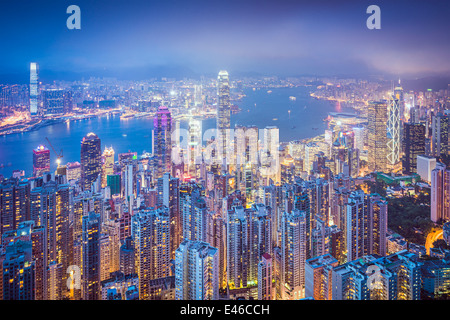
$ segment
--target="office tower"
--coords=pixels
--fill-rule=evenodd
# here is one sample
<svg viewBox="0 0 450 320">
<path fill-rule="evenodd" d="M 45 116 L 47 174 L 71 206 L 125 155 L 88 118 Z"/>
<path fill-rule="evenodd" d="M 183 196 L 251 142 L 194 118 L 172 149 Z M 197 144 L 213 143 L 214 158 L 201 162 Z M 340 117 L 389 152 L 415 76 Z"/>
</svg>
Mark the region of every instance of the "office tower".
<svg viewBox="0 0 450 320">
<path fill-rule="evenodd" d="M 443 164 L 438 162 L 435 169 L 431 173 L 431 219 L 434 223 L 442 220 L 446 221 L 450 219 L 450 170 Z"/>
<path fill-rule="evenodd" d="M 157 207 L 163 206 L 167 207 L 169 211 L 170 225 L 170 243 L 171 259 L 174 259 L 175 255 L 175 251 L 178 247 L 181 242 L 182 232 L 182 220 L 180 198 L 180 179 L 178 178 L 171 177 L 170 173 L 166 172 L 162 177 L 158 179 L 157 184 Z"/>
<path fill-rule="evenodd" d="M 101 142 L 97 135 L 91 132 L 84 137 L 81 143 L 81 185 L 84 191 L 89 191 L 93 183 L 101 172 Z"/>
<path fill-rule="evenodd" d="M 156 176 L 158 178 L 162 177 L 163 173 L 167 172 L 171 172 L 172 160 L 172 121 L 171 114 L 168 108 L 164 106 L 160 106 L 154 118 L 153 123 L 154 130 L 153 135 L 153 141 L 152 146 L 154 150 L 153 154 L 156 158 L 157 171 Z"/>
<path fill-rule="evenodd" d="M 219 159 L 227 158 L 227 135 L 230 128 L 231 107 L 230 96 L 230 85 L 229 76 L 227 71 L 223 70 L 219 72 L 217 80 L 217 116 L 216 120 L 217 126 L 218 147 L 219 153 Z"/>
<path fill-rule="evenodd" d="M 3 294 L 3 300 L 35 300 L 35 263 L 32 258 L 32 249 L 31 242 L 19 240 L 6 246 L 6 254 L 4 258 L 2 266 L 3 270 L 2 274 Z"/>
<path fill-rule="evenodd" d="M 420 178 L 426 182 L 431 184 L 431 177 L 432 169 L 433 171 L 436 167 L 436 158 L 430 156 L 424 155 L 418 155 L 417 158 L 417 174 L 419 174 Z"/>
<path fill-rule="evenodd" d="M 105 149 L 102 155 L 102 188 L 105 188 L 107 185 L 107 179 L 108 175 L 113 175 L 114 173 L 114 151 L 112 147 L 109 148 L 105 147 Z"/>
<path fill-rule="evenodd" d="M 329 254 L 325 254 L 311 259 L 306 260 L 305 271 L 305 297 L 311 297 L 315 300 L 332 300 L 332 268 L 338 266 L 338 260 Z"/>
<path fill-rule="evenodd" d="M 404 120 L 406 116 L 407 118 L 405 106 L 404 91 L 401 85 L 401 82 L 399 78 L 397 85 L 394 87 L 392 100 L 397 100 L 397 101 L 399 112 L 399 120 Z"/>
<path fill-rule="evenodd" d="M 417 256 L 405 250 L 385 257 L 380 257 L 376 255 L 368 255 L 360 259 L 343 264 L 333 268 L 332 273 L 332 300 L 420 300 L 421 280 L 421 276 L 420 269 L 421 263 L 417 261 Z"/>
<path fill-rule="evenodd" d="M 120 272 L 121 272 L 126 275 L 135 273 L 135 258 L 134 247 L 132 237 L 128 237 L 124 240 L 126 241 L 121 245 L 120 250 Z"/>
<path fill-rule="evenodd" d="M 400 161 L 401 142 L 400 141 L 400 112 L 399 101 L 394 98 L 389 100 L 388 110 L 387 129 L 387 156 L 388 164 L 391 168 Z"/>
<path fill-rule="evenodd" d="M 89 212 L 88 215 L 82 217 L 83 226 L 82 239 L 82 259 L 83 263 L 82 272 L 82 284 L 83 300 L 100 300 L 100 220 L 100 216 L 94 212 Z"/>
<path fill-rule="evenodd" d="M 368 124 L 367 128 L 368 134 L 368 167 L 371 172 L 377 171 L 386 172 L 387 170 L 387 134 L 388 108 L 387 104 L 384 100 L 383 102 L 370 102 L 368 108 Z"/>
<path fill-rule="evenodd" d="M 182 217 L 182 232 L 183 240 L 189 240 L 206 241 L 206 220 L 207 211 L 206 202 L 204 198 L 201 194 L 200 188 L 196 187 L 187 193 L 183 192 L 181 196 L 181 200 L 180 205 Z"/>
<path fill-rule="evenodd" d="M 38 73 L 39 71 L 38 64 L 34 62 L 33 61 L 30 65 L 30 113 L 32 116 L 38 114 L 38 98 L 39 94 L 38 81 Z"/>
<path fill-rule="evenodd" d="M 445 114 L 438 113 L 438 114 L 432 117 L 432 145 L 433 155 L 437 157 L 444 155 L 448 155 L 449 151 L 449 115 Z"/>
<path fill-rule="evenodd" d="M 107 251 L 104 252 L 109 254 L 109 259 L 108 263 L 102 260 L 101 261 L 102 265 L 109 278 L 109 274 L 120 270 L 120 249 L 121 243 L 120 238 L 120 227 L 118 219 L 109 219 L 109 215 L 107 213 L 102 221 L 101 228 L 102 234 L 103 232 L 102 238 L 100 242 L 100 246 L 102 246 L 102 240 L 105 244 L 108 243 Z"/>
<path fill-rule="evenodd" d="M 33 176 L 36 177 L 40 177 L 42 176 L 44 172 L 49 172 L 50 170 L 50 150 L 45 147 L 46 146 L 41 145 L 34 149 L 33 150 Z"/>
<path fill-rule="evenodd" d="M 348 199 L 347 207 L 346 226 L 347 261 L 353 261 L 366 255 L 375 253 L 383 257 L 386 253 L 387 212 L 387 204 L 386 200 L 377 194 L 365 195 L 362 189 L 351 193 Z"/>
<path fill-rule="evenodd" d="M 425 154 L 425 125 L 420 124 L 405 123 L 403 133 L 404 133 L 403 138 L 404 151 L 403 164 L 403 172 L 406 174 L 417 173 L 417 156 Z"/>
<path fill-rule="evenodd" d="M 121 176 L 119 175 L 110 174 L 112 175 L 107 175 L 106 180 L 106 185 L 110 187 L 111 195 L 121 194 Z"/>
<path fill-rule="evenodd" d="M 176 251 L 175 266 L 175 300 L 218 300 L 219 296 L 219 291 L 218 258 L 217 249 L 205 242 L 197 241 L 184 240 Z"/>
<path fill-rule="evenodd" d="M 291 212 L 284 212 L 282 218 L 282 230 L 281 234 L 282 238 L 281 245 L 281 281 L 280 286 L 282 287 L 281 292 L 281 299 L 286 300 L 295 300 L 304 298 L 305 272 L 306 250 L 306 217 L 304 212 L 298 210 L 294 210 Z"/>
<path fill-rule="evenodd" d="M 145 300 L 149 299 L 149 280 L 169 276 L 170 272 L 170 223 L 168 209 L 163 207 L 159 209 L 149 209 L 141 210 L 132 216 L 132 233 L 135 249 L 135 260 L 136 272 L 139 278 L 139 294 L 140 300 Z"/>
<path fill-rule="evenodd" d="M 62 89 L 46 89 L 41 92 L 42 96 L 42 104 L 43 110 L 42 110 L 45 115 L 54 115 L 63 114 L 66 109 L 64 105 L 67 100 L 65 98 L 65 91 Z"/>
<path fill-rule="evenodd" d="M 264 253 L 261 257 L 261 261 L 258 264 L 258 300 L 272 300 L 273 295 L 272 284 L 272 257 L 268 253 Z"/>
</svg>

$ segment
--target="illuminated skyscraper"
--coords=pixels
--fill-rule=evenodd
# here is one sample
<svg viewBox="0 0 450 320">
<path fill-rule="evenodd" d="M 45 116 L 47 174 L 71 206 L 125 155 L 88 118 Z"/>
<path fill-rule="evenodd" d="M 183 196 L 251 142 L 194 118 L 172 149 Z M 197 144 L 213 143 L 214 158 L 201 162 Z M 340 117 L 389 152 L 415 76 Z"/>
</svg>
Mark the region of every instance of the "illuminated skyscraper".
<svg viewBox="0 0 450 320">
<path fill-rule="evenodd" d="M 101 142 L 97 135 L 91 132 L 84 137 L 81 143 L 81 185 L 84 190 L 90 190 L 93 183 L 98 177 L 101 172 Z"/>
<path fill-rule="evenodd" d="M 368 167 L 371 172 L 377 171 L 386 172 L 387 170 L 387 134 L 388 108 L 387 104 L 384 100 L 383 102 L 370 102 L 368 108 L 368 124 L 367 128 L 368 132 Z"/>
<path fill-rule="evenodd" d="M 438 157 L 442 155 L 447 155 L 449 152 L 449 128 L 450 120 L 449 122 L 450 116 L 442 114 L 438 114 L 432 117 L 432 140 L 433 152 L 434 156 Z"/>
<path fill-rule="evenodd" d="M 306 248 L 306 217 L 304 211 L 293 210 L 290 212 L 284 212 L 282 216 L 281 227 L 281 267 L 280 271 L 281 281 L 281 299 L 286 300 L 295 300 L 304 298 L 305 274 Z"/>
<path fill-rule="evenodd" d="M 450 220 L 450 170 L 443 164 L 438 162 L 435 169 L 431 173 L 431 219 L 433 222 L 437 222 L 441 220 L 447 221 Z"/>
<path fill-rule="evenodd" d="M 157 171 L 156 177 L 159 178 L 166 172 L 171 172 L 172 160 L 172 121 L 171 114 L 168 108 L 164 106 L 160 106 L 155 116 L 153 122 L 154 131 L 153 134 L 153 141 L 152 146 L 154 151 L 153 154 L 156 158 Z"/>
<path fill-rule="evenodd" d="M 136 272 L 139 278 L 139 296 L 140 300 L 145 300 L 149 299 L 149 280 L 170 276 L 170 223 L 168 209 L 163 207 L 158 209 L 150 209 L 142 210 L 134 214 L 132 218 L 132 233 L 135 250 L 135 260 Z"/>
<path fill-rule="evenodd" d="M 389 102 L 388 111 L 387 134 L 387 142 L 388 152 L 387 156 L 388 164 L 391 168 L 400 161 L 400 112 L 399 101 L 396 99 L 390 99 Z"/>
<path fill-rule="evenodd" d="M 38 82 L 38 73 L 39 71 L 38 64 L 34 62 L 33 61 L 30 65 L 30 114 L 33 115 L 37 115 L 38 111 L 38 97 L 39 93 Z"/>
<path fill-rule="evenodd" d="M 169 173 L 166 172 L 162 177 L 158 179 L 157 184 L 157 207 L 163 206 L 167 207 L 169 211 L 170 225 L 170 244 L 171 258 L 174 259 L 175 255 L 175 251 L 178 247 L 181 241 L 182 235 L 182 219 L 180 203 L 180 179 L 178 178 L 171 177 Z"/>
<path fill-rule="evenodd" d="M 386 255 L 387 212 L 387 204 L 386 200 L 377 194 L 365 195 L 362 189 L 351 193 L 348 199 L 347 209 L 346 226 L 347 261 L 352 261 L 369 254 L 377 254 L 381 256 Z"/>
<path fill-rule="evenodd" d="M 230 101 L 230 87 L 229 76 L 227 71 L 223 70 L 219 72 L 217 80 L 217 130 L 218 130 L 217 134 L 219 141 L 219 154 L 221 154 L 220 159 L 226 157 L 227 141 L 226 137 L 228 128 L 229 130 L 230 128 L 231 106 Z"/>
<path fill-rule="evenodd" d="M 417 173 L 417 156 L 425 154 L 425 126 L 421 124 L 405 123 L 403 133 L 404 133 L 403 138 L 404 153 L 403 160 L 403 173 L 406 174 Z"/>
<path fill-rule="evenodd" d="M 272 291 L 272 257 L 268 253 L 264 253 L 261 258 L 261 260 L 258 264 L 258 300 L 272 300 L 273 295 Z"/>
<path fill-rule="evenodd" d="M 83 243 L 82 256 L 83 265 L 82 272 L 83 300 L 100 300 L 101 287 L 100 284 L 100 240 L 100 216 L 90 211 L 89 214 L 83 217 L 83 227 L 82 238 Z"/>
<path fill-rule="evenodd" d="M 46 146 L 41 145 L 34 149 L 33 150 L 33 176 L 36 177 L 41 177 L 44 172 L 49 172 L 50 170 L 50 150 L 45 147 Z"/>
<path fill-rule="evenodd" d="M 105 147 L 105 149 L 102 155 L 102 188 L 106 187 L 107 185 L 107 176 L 109 175 L 113 175 L 114 173 L 114 151 L 112 147 L 110 148 Z"/>
<path fill-rule="evenodd" d="M 175 266 L 175 296 L 176 300 L 218 300 L 219 296 L 218 253 L 217 248 L 211 247 L 207 242 L 184 240 L 176 251 Z"/>
</svg>

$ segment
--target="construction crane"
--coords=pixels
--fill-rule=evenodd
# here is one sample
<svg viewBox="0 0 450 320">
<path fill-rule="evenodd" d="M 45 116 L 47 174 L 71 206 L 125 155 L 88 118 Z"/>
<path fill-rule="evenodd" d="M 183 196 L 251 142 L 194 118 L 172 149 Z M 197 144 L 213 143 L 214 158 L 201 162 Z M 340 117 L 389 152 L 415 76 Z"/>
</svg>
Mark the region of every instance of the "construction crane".
<svg viewBox="0 0 450 320">
<path fill-rule="evenodd" d="M 63 152 L 62 148 L 59 154 L 58 154 L 51 143 L 47 137 L 45 137 L 45 138 L 55 154 L 56 154 L 57 158 L 56 163 L 57 161 L 58 169 L 59 167 L 59 166 L 61 162 L 61 158 L 63 158 Z"/>
</svg>

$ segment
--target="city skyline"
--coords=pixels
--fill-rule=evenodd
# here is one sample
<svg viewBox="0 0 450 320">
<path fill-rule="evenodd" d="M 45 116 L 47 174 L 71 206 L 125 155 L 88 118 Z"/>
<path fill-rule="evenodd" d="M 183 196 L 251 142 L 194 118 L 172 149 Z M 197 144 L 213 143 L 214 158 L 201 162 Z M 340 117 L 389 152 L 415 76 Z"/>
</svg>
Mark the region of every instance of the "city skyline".
<svg viewBox="0 0 450 320">
<path fill-rule="evenodd" d="M 21 8 L 16 3 L 5 4 L 0 21 L 9 24 L 0 35 L 9 49 L 0 51 L 0 300 L 165 300 L 190 302 L 162 309 L 167 314 L 258 314 L 258 309 L 269 314 L 270 300 L 450 300 L 450 115 L 449 4 L 399 1 L 295 1 L 145 1 L 141 0 L 100 2 L 80 0 L 76 3 L 47 1 Z M 189 305 L 191 300 L 215 300 L 225 308 Z M 25 83 L 18 80 L 24 69 L 28 72 Z"/>
</svg>

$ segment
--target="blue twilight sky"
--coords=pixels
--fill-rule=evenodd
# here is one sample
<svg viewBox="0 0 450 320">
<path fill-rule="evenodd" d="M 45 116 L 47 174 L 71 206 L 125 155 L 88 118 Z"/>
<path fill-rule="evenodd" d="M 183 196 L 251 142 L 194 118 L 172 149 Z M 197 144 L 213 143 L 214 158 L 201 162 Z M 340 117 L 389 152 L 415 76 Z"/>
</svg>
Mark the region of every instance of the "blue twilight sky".
<svg viewBox="0 0 450 320">
<path fill-rule="evenodd" d="M 27 80 L 29 63 L 34 60 L 40 64 L 41 73 L 60 78 L 90 74 L 131 78 L 137 74 L 150 77 L 153 72 L 170 69 L 174 72 L 214 74 L 222 68 L 235 73 L 253 72 L 286 75 L 316 74 L 320 75 L 384 73 L 401 76 L 420 76 L 450 72 L 450 1 L 351 0 L 313 0 L 309 1 L 269 0 L 183 0 L 70 0 L 9 0 L 0 4 L 0 78 L 17 75 Z M 381 30 L 370 30 L 366 28 L 367 8 L 371 3 L 381 7 Z M 78 5 L 81 10 L 81 30 L 67 30 L 67 7 L 72 4 Z"/>
</svg>

